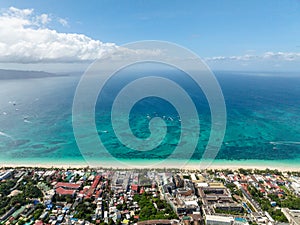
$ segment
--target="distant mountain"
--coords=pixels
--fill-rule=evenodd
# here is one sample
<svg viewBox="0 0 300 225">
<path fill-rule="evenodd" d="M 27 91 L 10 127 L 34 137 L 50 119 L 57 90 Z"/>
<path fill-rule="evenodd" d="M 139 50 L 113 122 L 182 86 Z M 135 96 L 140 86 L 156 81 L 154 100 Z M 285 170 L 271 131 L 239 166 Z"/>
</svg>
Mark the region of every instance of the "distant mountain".
<svg viewBox="0 0 300 225">
<path fill-rule="evenodd" d="M 42 71 L 30 71 L 12 70 L 8 70 L 0 69 L 0 80 L 13 79 L 18 79 L 35 78 L 40 78 L 58 76 L 67 76 L 65 75 L 60 75 L 52 73 L 50 73 Z"/>
</svg>

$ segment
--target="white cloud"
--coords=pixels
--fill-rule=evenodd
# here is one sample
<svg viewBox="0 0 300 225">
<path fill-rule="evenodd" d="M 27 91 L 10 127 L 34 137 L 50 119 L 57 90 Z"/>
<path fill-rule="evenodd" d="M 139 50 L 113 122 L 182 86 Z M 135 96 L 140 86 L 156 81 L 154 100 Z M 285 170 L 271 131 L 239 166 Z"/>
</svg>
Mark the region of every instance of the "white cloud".
<svg viewBox="0 0 300 225">
<path fill-rule="evenodd" d="M 97 59 L 105 56 L 105 54 L 118 48 L 117 44 L 111 43 L 104 43 L 98 40 L 95 40 L 82 34 L 70 33 L 61 33 L 46 27 L 51 20 L 50 16 L 46 14 L 36 15 L 33 9 L 19 9 L 11 7 L 0 15 L 0 62 L 28 63 L 45 62 L 68 62 L 87 61 Z"/>
<path fill-rule="evenodd" d="M 253 55 L 247 54 L 239 56 L 221 56 L 211 57 L 205 58 L 205 61 L 251 61 L 259 60 L 272 61 L 300 61 L 300 53 L 294 52 L 266 52 L 260 55 Z"/>
<path fill-rule="evenodd" d="M 3 16 L 10 17 L 23 18 L 27 17 L 33 13 L 33 9 L 19 9 L 14 7 L 10 7 L 7 11 L 3 13 Z"/>
<path fill-rule="evenodd" d="M 59 18 L 58 21 L 61 25 L 65 27 L 68 26 L 69 26 L 69 24 L 67 20 L 62 18 Z"/>
<path fill-rule="evenodd" d="M 44 14 L 42 14 L 36 17 L 38 23 L 42 23 L 40 24 L 44 25 L 48 24 L 51 20 L 52 19 L 48 16 L 50 15 Z"/>
<path fill-rule="evenodd" d="M 147 49 L 142 49 L 130 50 L 126 48 L 117 46 L 115 43 L 104 43 L 98 40 L 95 40 L 83 34 L 71 33 L 61 33 L 46 26 L 52 21 L 50 14 L 35 14 L 33 9 L 19 9 L 11 7 L 0 15 L 0 63 L 77 63 L 93 61 L 97 59 L 116 60 L 125 59 L 129 57 L 138 58 L 142 55 L 156 55 L 161 53 L 161 51 L 155 49 L 151 50 Z M 64 26 L 68 26 L 68 21 L 59 17 L 58 22 Z"/>
<path fill-rule="evenodd" d="M 264 52 L 263 58 L 266 59 L 285 60 L 283 61 L 293 61 L 300 60 L 300 53 L 292 52 L 276 52 L 278 53 L 270 52 L 266 52 L 265 54 Z"/>
<path fill-rule="evenodd" d="M 238 56 L 221 56 L 205 58 L 204 59 L 208 65 L 212 68 L 216 70 L 245 70 L 250 71 L 254 70 L 267 71 L 299 71 L 300 67 L 299 68 L 300 62 L 300 52 L 269 52 L 265 52 L 261 54 L 255 54 L 254 55 L 252 51 L 251 54 L 247 54 Z"/>
</svg>

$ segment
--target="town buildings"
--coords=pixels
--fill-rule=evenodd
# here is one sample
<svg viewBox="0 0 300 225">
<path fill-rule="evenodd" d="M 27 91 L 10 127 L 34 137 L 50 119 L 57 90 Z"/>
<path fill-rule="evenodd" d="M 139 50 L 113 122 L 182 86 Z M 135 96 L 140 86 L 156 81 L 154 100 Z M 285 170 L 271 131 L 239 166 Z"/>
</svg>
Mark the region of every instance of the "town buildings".
<svg viewBox="0 0 300 225">
<path fill-rule="evenodd" d="M 271 171 L 230 171 L 226 170 L 206 171 L 155 170 L 133 170 L 83 169 L 54 169 L 32 168 L 22 168 L 18 169 L 3 169 L 0 173 L 1 178 L 0 185 L 0 198 L 3 209 L 0 218 L 0 224 L 54 225 L 115 224 L 135 224 L 139 225 L 152 224 L 183 224 L 187 225 L 220 224 L 244 225 L 249 224 L 299 224 L 300 211 L 290 208 L 280 206 L 288 203 L 289 199 L 293 199 L 296 205 L 299 201 L 299 193 L 298 189 L 299 178 L 297 173 L 290 174 Z M 174 216 L 164 212 L 164 204 L 168 205 Z M 147 217 L 144 213 L 148 210 L 154 211 Z"/>
</svg>

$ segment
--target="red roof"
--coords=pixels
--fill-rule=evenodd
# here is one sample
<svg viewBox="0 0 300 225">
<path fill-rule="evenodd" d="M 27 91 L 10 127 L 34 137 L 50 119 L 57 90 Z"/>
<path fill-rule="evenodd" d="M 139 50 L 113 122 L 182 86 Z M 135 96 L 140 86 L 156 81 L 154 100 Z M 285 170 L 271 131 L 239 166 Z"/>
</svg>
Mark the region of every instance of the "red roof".
<svg viewBox="0 0 300 225">
<path fill-rule="evenodd" d="M 63 188 L 60 187 L 55 190 L 57 194 L 62 195 L 74 195 L 75 194 L 75 190 L 67 190 Z"/>
<path fill-rule="evenodd" d="M 96 187 L 98 184 L 100 180 L 101 176 L 99 175 L 97 175 L 94 180 L 93 185 L 92 183 L 92 188 L 96 188 Z"/>
<path fill-rule="evenodd" d="M 143 187 L 140 191 L 140 194 L 143 194 L 145 191 Z"/>
<path fill-rule="evenodd" d="M 55 186 L 55 188 L 59 188 L 60 187 L 68 189 L 75 189 L 73 190 L 79 189 L 81 185 L 79 184 L 72 183 L 62 182 L 58 182 Z"/>
<path fill-rule="evenodd" d="M 35 223 L 35 225 L 43 225 L 43 221 L 39 220 L 38 219 Z"/>
<path fill-rule="evenodd" d="M 95 198 L 98 198 L 100 195 L 102 191 L 97 191 L 95 195 Z"/>
<path fill-rule="evenodd" d="M 93 194 L 95 190 L 96 189 L 91 187 L 87 192 L 87 197 L 91 197 Z"/>
<path fill-rule="evenodd" d="M 138 191 L 138 185 L 134 184 L 132 186 L 131 184 L 131 189 L 134 191 Z"/>
</svg>

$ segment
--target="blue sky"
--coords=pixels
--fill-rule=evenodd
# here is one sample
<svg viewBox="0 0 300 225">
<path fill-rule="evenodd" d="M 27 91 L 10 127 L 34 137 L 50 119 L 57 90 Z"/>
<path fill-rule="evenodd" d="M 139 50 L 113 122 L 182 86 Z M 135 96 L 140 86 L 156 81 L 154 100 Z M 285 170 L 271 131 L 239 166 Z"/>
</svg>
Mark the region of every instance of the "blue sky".
<svg viewBox="0 0 300 225">
<path fill-rule="evenodd" d="M 122 1 L 102 0 L 82 1 L 61 0 L 41 1 L 27 0 L 25 1 L 1 1 L 0 6 L 2 13 L 12 7 L 22 10 L 27 9 L 34 9 L 34 16 L 46 14 L 50 21 L 35 29 L 45 29 L 54 30 L 59 33 L 69 33 L 82 34 L 94 40 L 99 40 L 104 43 L 113 43 L 118 46 L 130 42 L 142 40 L 161 40 L 173 42 L 188 48 L 207 60 L 208 64 L 219 69 L 247 69 L 254 66 L 263 70 L 270 70 L 276 67 L 280 70 L 298 70 L 300 59 L 300 1 L 296 0 L 284 1 L 269 0 L 233 1 L 165 1 Z"/>
</svg>

